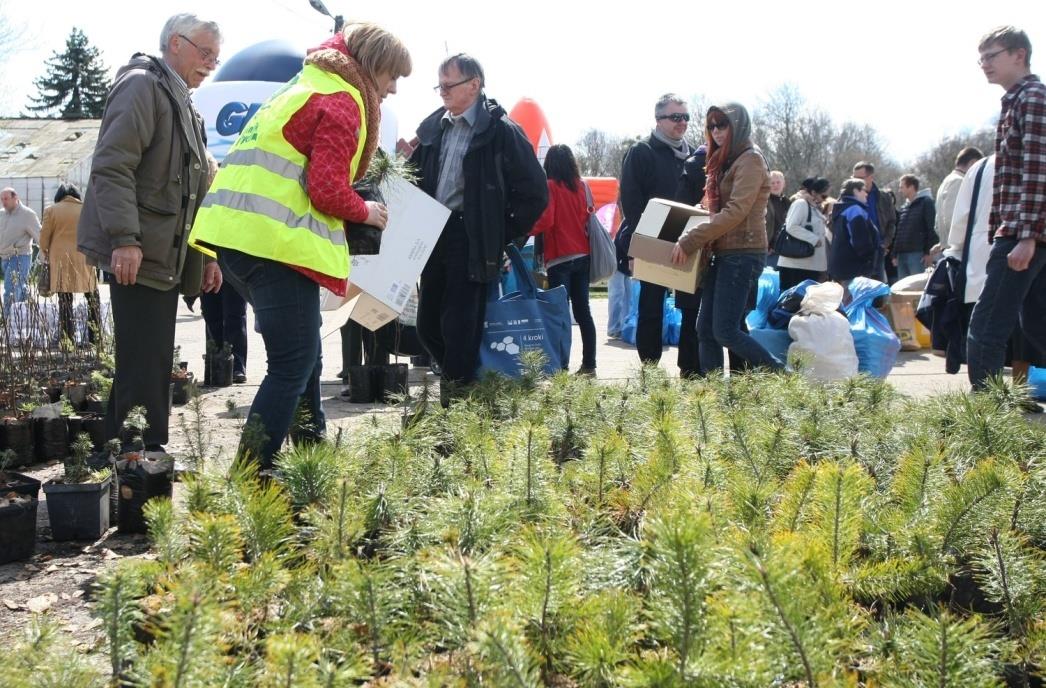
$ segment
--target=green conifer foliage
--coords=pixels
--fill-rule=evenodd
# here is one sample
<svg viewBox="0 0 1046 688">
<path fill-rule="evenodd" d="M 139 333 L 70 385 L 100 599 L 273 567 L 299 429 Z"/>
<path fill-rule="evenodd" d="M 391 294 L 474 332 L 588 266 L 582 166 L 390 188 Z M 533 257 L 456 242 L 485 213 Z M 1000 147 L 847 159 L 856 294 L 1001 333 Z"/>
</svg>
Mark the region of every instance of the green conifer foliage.
<svg viewBox="0 0 1046 688">
<path fill-rule="evenodd" d="M 90 45 L 86 36 L 79 28 L 73 28 L 66 40 L 64 53 L 56 51 L 46 62 L 48 73 L 33 82 L 40 94 L 31 98 L 31 104 L 27 106 L 30 111 L 46 116 L 57 113 L 62 119 L 78 119 L 101 118 L 110 86 L 106 67 L 101 63 L 99 49 Z"/>
</svg>

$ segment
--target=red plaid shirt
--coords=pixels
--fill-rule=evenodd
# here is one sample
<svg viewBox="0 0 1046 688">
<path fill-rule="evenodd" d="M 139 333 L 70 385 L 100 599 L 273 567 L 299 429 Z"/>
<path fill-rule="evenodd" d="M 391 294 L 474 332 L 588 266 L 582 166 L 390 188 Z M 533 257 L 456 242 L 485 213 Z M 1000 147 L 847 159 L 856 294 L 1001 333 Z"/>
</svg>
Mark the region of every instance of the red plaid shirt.
<svg viewBox="0 0 1046 688">
<path fill-rule="evenodd" d="M 1046 144 L 1046 86 L 1034 75 L 1028 75 L 1006 92 L 1002 99 L 1002 112 L 998 123 L 995 149 L 996 157 L 992 207 L 989 220 L 989 237 L 1004 236 L 1019 239 L 1033 238 L 1040 242 L 1046 242 Z"/>
</svg>

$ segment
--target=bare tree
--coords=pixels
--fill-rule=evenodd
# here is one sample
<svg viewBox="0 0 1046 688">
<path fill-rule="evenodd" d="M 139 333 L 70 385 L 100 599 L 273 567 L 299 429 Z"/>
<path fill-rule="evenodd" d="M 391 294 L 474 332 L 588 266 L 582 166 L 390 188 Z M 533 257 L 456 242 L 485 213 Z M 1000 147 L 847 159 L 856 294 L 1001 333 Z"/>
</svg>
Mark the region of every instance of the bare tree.
<svg viewBox="0 0 1046 688">
<path fill-rule="evenodd" d="M 616 137 L 604 131 L 596 129 L 589 129 L 582 136 L 575 145 L 575 154 L 581 175 L 595 177 L 619 177 L 621 172 L 621 166 L 624 155 L 627 151 L 641 137 Z"/>
</svg>

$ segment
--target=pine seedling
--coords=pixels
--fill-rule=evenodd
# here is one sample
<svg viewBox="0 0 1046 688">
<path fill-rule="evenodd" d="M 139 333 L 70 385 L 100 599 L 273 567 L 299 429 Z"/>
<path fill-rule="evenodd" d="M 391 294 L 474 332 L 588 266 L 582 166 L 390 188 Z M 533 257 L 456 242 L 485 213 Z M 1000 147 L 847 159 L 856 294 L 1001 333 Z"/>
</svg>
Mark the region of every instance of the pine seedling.
<svg viewBox="0 0 1046 688">
<path fill-rule="evenodd" d="M 257 461 L 262 455 L 264 448 L 270 439 L 265 430 L 260 414 L 252 414 L 244 425 L 236 456 L 237 460 Z"/>
<path fill-rule="evenodd" d="M 1030 547 L 1024 539 L 1008 531 L 1001 531 L 993 527 L 989 531 L 985 542 L 976 550 L 973 561 L 975 576 L 988 600 L 1003 606 L 1010 637 L 1016 639 L 1025 637 L 1030 628 L 1046 609 L 1046 561 L 1040 551 Z"/>
<path fill-rule="evenodd" d="M 157 560 L 168 568 L 173 568 L 182 560 L 186 553 L 187 547 L 187 539 L 182 519 L 176 514 L 172 500 L 165 498 L 154 498 L 147 501 L 143 507 L 143 513 L 147 526 L 149 535 L 157 555 Z"/>
<path fill-rule="evenodd" d="M 994 526 L 1006 526 L 1014 504 L 1013 489 L 1015 475 L 1005 463 L 988 459 L 981 462 L 964 476 L 960 482 L 950 485 L 942 491 L 939 502 L 935 507 L 936 534 L 940 541 L 939 553 L 945 556 L 961 555 L 967 551 L 972 543 Z"/>
<path fill-rule="evenodd" d="M 99 576 L 96 585 L 96 613 L 102 620 L 102 626 L 105 632 L 111 668 L 111 681 L 116 685 L 130 668 L 138 653 L 133 628 L 145 619 L 137 602 L 148 590 L 148 581 L 154 574 L 150 566 L 139 560 L 123 560 Z"/>
<path fill-rule="evenodd" d="M 333 602 L 338 612 L 345 618 L 356 620 L 361 643 L 365 645 L 375 668 L 381 666 L 388 656 L 389 646 L 396 627 L 400 620 L 400 604 L 396 588 L 392 583 L 392 572 L 385 564 L 351 561 L 339 565 L 333 569 L 330 577 Z"/>
<path fill-rule="evenodd" d="M 247 560 L 252 562 L 266 552 L 271 552 L 281 558 L 292 554 L 291 545 L 294 528 L 291 506 L 285 492 L 275 483 L 262 484 L 250 475 L 257 476 L 257 465 L 250 461 L 238 460 L 233 467 L 234 476 L 229 483 L 230 491 L 226 498 L 229 502 L 227 512 L 235 516 L 240 528 Z"/>
<path fill-rule="evenodd" d="M 928 616 L 920 610 L 910 610 L 903 615 L 889 618 L 880 629 L 882 649 L 886 661 L 878 677 L 885 688 L 922 688 L 926 686 L 959 686 L 974 688 L 1001 688 L 1004 684 L 998 673 L 1000 668 L 998 660 L 1005 644 L 994 638 L 991 627 L 976 616 L 960 619 L 943 608 Z"/>
<path fill-rule="evenodd" d="M 196 386 L 192 385 L 189 390 L 188 414 L 183 414 L 180 422 L 183 435 L 187 444 L 187 450 L 184 454 L 184 459 L 192 472 L 199 472 L 203 469 L 211 448 L 213 435 L 205 412 L 203 398 Z"/>
<path fill-rule="evenodd" d="M 351 488 L 347 479 L 340 479 L 326 508 L 315 507 L 306 513 L 306 520 L 314 529 L 314 537 L 308 549 L 309 553 L 319 561 L 341 561 L 352 554 L 352 544 L 360 540 L 363 534 L 363 524 L 352 503 Z"/>
<path fill-rule="evenodd" d="M 621 590 L 607 590 L 582 600 L 577 614 L 578 620 L 574 630 L 565 642 L 564 653 L 564 662 L 570 675 L 586 686 L 605 687 L 617 685 L 617 675 L 621 666 L 632 656 L 632 649 L 638 637 L 636 620 L 640 610 L 640 601 L 635 597 Z"/>
<path fill-rule="evenodd" d="M 262 688 L 318 688 L 322 686 L 320 680 L 319 661 L 321 650 L 318 640 L 310 635 L 290 632 L 273 635 L 266 639 L 264 661 L 258 684 Z"/>
<path fill-rule="evenodd" d="M 484 619 L 477 630 L 475 641 L 470 644 L 470 651 L 480 659 L 483 674 L 493 685 L 518 688 L 537 688 L 542 685 L 537 668 L 537 664 L 523 641 L 523 634 L 508 614 L 496 614 Z"/>
<path fill-rule="evenodd" d="M 297 444 L 290 450 L 280 454 L 277 463 L 284 484 L 290 495 L 292 505 L 298 510 L 325 502 L 337 488 L 337 482 L 343 470 L 343 460 L 338 450 L 329 442 Z"/>
<path fill-rule="evenodd" d="M 35 614 L 24 631 L 22 639 L 7 649 L 8 663 L 4 670 L 4 685 L 10 688 L 94 688 L 106 682 L 97 669 L 86 661 L 82 654 L 60 646 L 60 630 L 56 622 Z"/>
<path fill-rule="evenodd" d="M 811 536 L 827 547 L 831 569 L 838 580 L 840 574 L 848 568 L 854 558 L 859 545 L 864 523 L 864 504 L 875 486 L 862 467 L 854 464 L 823 463 L 818 468 L 811 501 Z"/>
<path fill-rule="evenodd" d="M 777 532 L 796 532 L 810 520 L 813 509 L 814 489 L 818 472 L 816 467 L 803 461 L 797 464 L 783 485 L 780 491 L 781 497 L 775 508 L 772 523 L 772 531 Z"/>
<path fill-rule="evenodd" d="M 485 555 L 470 557 L 448 549 L 427 564 L 422 574 L 422 583 L 430 591 L 427 602 L 430 614 L 442 630 L 439 642 L 452 649 L 464 647 L 473 637 L 473 632 L 480 620 L 495 604 L 499 585 L 497 565 L 493 556 Z"/>
<path fill-rule="evenodd" d="M 670 647 L 675 657 L 676 674 L 681 683 L 686 684 L 691 673 L 691 663 L 698 655 L 704 640 L 705 620 L 705 600 L 710 582 L 711 566 L 710 550 L 713 544 L 708 514 L 694 514 L 684 507 L 671 510 L 652 519 L 647 528 L 648 547 L 650 551 L 651 583 L 649 606 L 658 638 Z"/>
<path fill-rule="evenodd" d="M 128 412 L 122 426 L 127 439 L 128 438 L 133 442 L 135 451 L 142 451 L 144 448 L 143 436 L 145 431 L 149 426 L 147 419 L 147 412 L 144 406 L 139 405 L 131 408 Z"/>
<path fill-rule="evenodd" d="M 212 514 L 198 513 L 193 516 L 189 526 L 189 551 L 192 559 L 202 565 L 214 578 L 225 578 L 232 574 L 234 567 L 243 561 L 243 539 L 238 522 L 233 516 L 225 514 Z"/>
</svg>

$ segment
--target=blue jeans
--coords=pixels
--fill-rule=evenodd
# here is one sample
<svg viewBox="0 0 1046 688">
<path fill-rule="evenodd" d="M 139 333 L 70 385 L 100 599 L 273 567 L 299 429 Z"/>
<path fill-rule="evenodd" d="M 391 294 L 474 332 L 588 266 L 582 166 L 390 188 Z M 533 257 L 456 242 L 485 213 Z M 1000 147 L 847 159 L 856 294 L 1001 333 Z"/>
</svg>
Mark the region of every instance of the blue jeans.
<svg viewBox="0 0 1046 688">
<path fill-rule="evenodd" d="M 742 253 L 715 256 L 703 279 L 701 303 L 697 323 L 701 372 L 705 374 L 724 367 L 723 347 L 745 359 L 752 367 L 764 367 L 776 370 L 783 369 L 783 364 L 741 328 L 741 323 L 748 305 L 750 292 L 755 286 L 765 264 L 765 256 L 761 254 Z"/>
<path fill-rule="evenodd" d="M 219 263 L 224 277 L 253 307 L 257 327 L 264 341 L 267 358 L 266 374 L 252 403 L 248 418 L 259 416 L 267 438 L 259 458 L 263 467 L 269 467 L 291 429 L 300 402 L 309 414 L 309 429 L 295 433 L 311 439 L 319 439 L 325 432 L 325 418 L 321 403 L 320 377 L 322 369 L 322 353 L 320 335 L 319 284 L 284 264 L 223 248 L 219 250 Z"/>
<path fill-rule="evenodd" d="M 583 256 L 548 268 L 547 273 L 550 287 L 554 288 L 560 285 L 566 285 L 574 319 L 577 323 L 581 332 L 583 354 L 581 368 L 595 369 L 596 365 L 596 341 L 595 328 L 589 305 L 589 284 L 590 256 Z"/>
<path fill-rule="evenodd" d="M 969 379 L 974 390 L 982 389 L 988 377 L 1001 373 L 1005 360 L 1007 345 L 1019 317 L 1024 335 L 1032 344 L 1046 350 L 1046 245 L 1038 244 L 1028 269 L 1020 272 L 1013 271 L 1007 264 L 1007 256 L 1017 243 L 1016 239 L 1009 237 L 998 237 L 994 242 L 987 264 L 985 285 L 972 313 L 967 342 L 967 358 Z"/>
<path fill-rule="evenodd" d="M 28 277 L 31 263 L 31 255 L 17 255 L 2 259 L 2 268 L 4 276 L 4 314 L 10 314 L 10 303 L 26 301 Z"/>
<path fill-rule="evenodd" d="M 608 320 L 607 333 L 609 337 L 619 338 L 630 311 L 632 294 L 631 277 L 617 270 L 608 281 Z"/>
<path fill-rule="evenodd" d="M 900 280 L 911 275 L 924 273 L 926 269 L 923 263 L 923 258 L 924 254 L 919 250 L 914 252 L 905 252 L 896 254 L 897 262 L 897 280 Z"/>
</svg>

